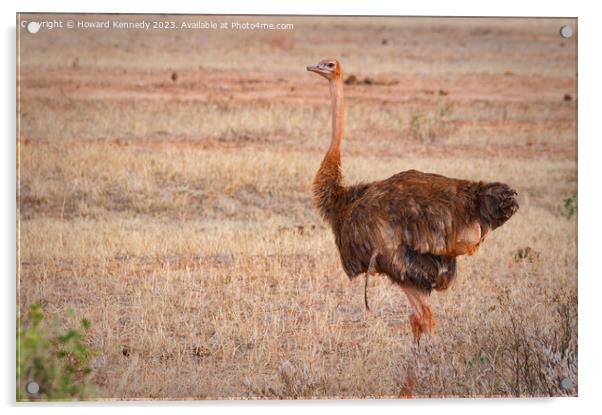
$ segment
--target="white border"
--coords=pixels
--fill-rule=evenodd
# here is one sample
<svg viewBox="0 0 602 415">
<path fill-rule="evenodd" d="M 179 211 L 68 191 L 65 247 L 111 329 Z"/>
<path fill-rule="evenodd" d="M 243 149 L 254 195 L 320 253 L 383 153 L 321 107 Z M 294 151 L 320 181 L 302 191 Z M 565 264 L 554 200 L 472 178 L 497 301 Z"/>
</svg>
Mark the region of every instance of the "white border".
<svg viewBox="0 0 602 415">
<path fill-rule="evenodd" d="M 543 410 L 552 414 L 578 413 L 602 406 L 599 389 L 601 337 L 599 331 L 601 275 L 597 261 L 598 247 L 602 244 L 600 220 L 600 155 L 600 118 L 597 113 L 602 95 L 600 76 L 602 69 L 600 64 L 601 16 L 594 7 L 595 2 L 561 1 L 529 2 L 522 0 L 500 0 L 496 3 L 466 0 L 401 2 L 395 5 L 391 0 L 343 1 L 306 0 L 295 3 L 271 0 L 246 0 L 193 2 L 180 0 L 150 0 L 126 3 L 122 0 L 106 0 L 93 5 L 89 2 L 60 0 L 46 1 L 23 1 L 16 4 L 2 3 L 1 15 L 3 34 L 1 67 L 4 96 L 0 101 L 4 132 L 0 152 L 3 158 L 4 199 L 0 205 L 5 227 L 2 233 L 0 253 L 5 271 L 2 275 L 4 300 L 1 336 L 3 374 L 0 378 L 1 403 L 8 408 L 8 413 L 42 411 L 51 414 L 78 413 L 85 411 L 90 414 L 103 413 L 108 410 L 138 414 L 162 414 L 168 409 L 188 413 L 197 413 L 222 409 L 269 413 L 285 411 L 292 413 L 341 409 L 354 413 L 365 413 L 375 404 L 377 410 L 425 412 L 506 414 L 510 411 Z M 253 402 L 244 401 L 168 403 L 162 402 L 123 404 L 126 408 L 114 403 L 76 404 L 66 408 L 61 405 L 27 406 L 14 404 L 15 282 L 15 80 L 15 15 L 17 11 L 44 12 L 95 12 L 265 14 L 432 15 L 443 16 L 538 16 L 579 18 L 579 297 L 579 398 L 560 399 L 498 400 L 477 399 L 465 400 L 373 401 Z"/>
</svg>

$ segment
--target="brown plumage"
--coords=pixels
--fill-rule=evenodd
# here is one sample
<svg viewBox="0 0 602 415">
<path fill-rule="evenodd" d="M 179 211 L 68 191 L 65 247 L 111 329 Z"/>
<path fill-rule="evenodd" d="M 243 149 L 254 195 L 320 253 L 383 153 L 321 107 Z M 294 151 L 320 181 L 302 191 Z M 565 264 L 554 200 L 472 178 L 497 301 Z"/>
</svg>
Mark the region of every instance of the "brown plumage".
<svg viewBox="0 0 602 415">
<path fill-rule="evenodd" d="M 399 173 L 387 179 L 371 183 L 346 186 L 343 179 L 340 153 L 343 119 L 343 87 L 341 67 L 339 61 L 328 59 L 306 69 L 329 79 L 332 107 L 332 132 L 330 146 L 312 183 L 313 203 L 333 231 L 344 270 L 350 279 L 362 274 L 366 275 L 366 291 L 369 275 L 384 274 L 401 287 L 407 295 L 413 310 L 410 321 L 416 343 L 424 332 L 433 332 L 434 318 L 427 297 L 431 290 L 445 290 L 456 276 L 456 257 L 465 254 L 474 254 L 489 232 L 504 224 L 518 209 L 515 191 L 503 183 L 490 183 L 456 179 L 412 170 Z M 365 304 L 368 309 L 367 294 L 365 290 Z"/>
</svg>

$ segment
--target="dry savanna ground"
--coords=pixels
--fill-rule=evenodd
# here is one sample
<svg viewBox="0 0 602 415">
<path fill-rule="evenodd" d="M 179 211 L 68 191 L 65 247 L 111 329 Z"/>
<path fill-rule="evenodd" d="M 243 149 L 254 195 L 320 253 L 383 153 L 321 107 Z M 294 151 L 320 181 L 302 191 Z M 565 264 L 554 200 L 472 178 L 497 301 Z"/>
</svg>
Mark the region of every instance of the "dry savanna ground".
<svg viewBox="0 0 602 415">
<path fill-rule="evenodd" d="M 19 171 L 19 311 L 23 314 L 33 302 L 70 324 L 69 309 L 92 322 L 87 342 L 95 352 L 92 367 L 97 399 L 346 398 L 416 396 L 540 396 L 577 395 L 577 259 L 575 202 L 577 189 L 576 82 L 576 39 L 561 39 L 558 27 L 577 20 L 545 19 L 505 19 L 254 17 L 232 16 L 212 19 L 295 23 L 293 31 L 43 31 L 35 35 L 20 34 L 18 167 Z M 342 271 L 331 234 L 310 205 L 310 182 L 327 145 L 330 127 L 327 83 L 304 69 L 325 56 L 341 59 L 347 80 L 343 164 L 349 182 L 381 179 L 410 168 L 462 178 L 503 181 L 518 190 L 521 209 L 508 223 L 493 233 L 474 256 L 460 258 L 456 284 L 448 291 L 430 296 L 437 319 L 437 338 L 414 348 L 407 320 L 409 306 L 401 290 L 382 277 L 370 279 L 371 312 L 363 310 L 363 278 L 350 282 Z M 199 20 L 193 17 L 164 16 L 164 20 Z M 142 20 L 144 16 L 120 16 L 124 20 Z M 573 382 L 568 389 L 559 385 L 564 378 Z"/>
</svg>

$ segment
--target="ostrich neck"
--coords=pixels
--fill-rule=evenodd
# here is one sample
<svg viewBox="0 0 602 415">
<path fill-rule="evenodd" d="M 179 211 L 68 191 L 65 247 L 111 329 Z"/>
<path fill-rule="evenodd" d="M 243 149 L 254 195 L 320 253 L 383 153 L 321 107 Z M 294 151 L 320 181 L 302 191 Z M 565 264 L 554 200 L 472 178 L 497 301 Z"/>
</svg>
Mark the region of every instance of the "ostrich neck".
<svg viewBox="0 0 602 415">
<path fill-rule="evenodd" d="M 340 165 L 340 148 L 342 137 L 343 117 L 344 103 L 342 82 L 340 77 L 333 79 L 329 84 L 332 106 L 332 122 L 331 143 L 327 155 L 331 157 Z"/>
<path fill-rule="evenodd" d="M 344 104 L 343 99 L 343 89 L 341 78 L 338 77 L 330 81 L 330 91 L 332 106 L 332 128 L 330 145 L 327 152 L 315 177 L 312 186 L 314 203 L 324 218 L 333 223 L 338 210 L 337 206 L 344 188 L 342 183 L 343 177 L 341 166 L 341 157 L 340 150 L 342 137 L 343 111 Z"/>
</svg>

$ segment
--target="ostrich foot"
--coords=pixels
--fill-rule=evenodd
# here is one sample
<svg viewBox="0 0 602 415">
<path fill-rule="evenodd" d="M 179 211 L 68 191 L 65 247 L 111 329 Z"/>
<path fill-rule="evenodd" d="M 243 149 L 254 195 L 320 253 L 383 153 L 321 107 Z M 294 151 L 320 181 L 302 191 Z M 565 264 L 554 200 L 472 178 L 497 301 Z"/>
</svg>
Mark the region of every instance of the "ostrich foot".
<svg viewBox="0 0 602 415">
<path fill-rule="evenodd" d="M 414 398 L 413 392 L 416 382 L 416 378 L 413 367 L 409 367 L 406 372 L 406 376 L 404 381 L 400 389 L 398 396 L 400 398 Z"/>
</svg>

